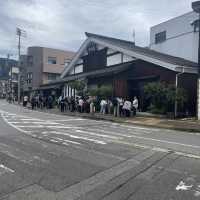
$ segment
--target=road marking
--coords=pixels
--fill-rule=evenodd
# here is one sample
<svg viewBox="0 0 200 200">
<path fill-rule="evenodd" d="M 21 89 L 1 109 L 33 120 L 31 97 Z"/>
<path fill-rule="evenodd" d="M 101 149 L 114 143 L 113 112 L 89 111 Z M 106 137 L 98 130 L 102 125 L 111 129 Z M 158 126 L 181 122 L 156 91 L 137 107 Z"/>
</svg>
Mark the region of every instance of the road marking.
<svg viewBox="0 0 200 200">
<path fill-rule="evenodd" d="M 118 132 L 109 131 L 100 129 L 97 130 L 100 132 L 110 134 L 116 136 L 117 135 L 123 137 L 131 138 L 133 136 L 129 134 L 130 135 L 125 134 L 121 132 L 116 133 Z M 86 128 L 88 129 L 86 130 L 95 131 L 95 129 L 90 128 Z"/>
<path fill-rule="evenodd" d="M 103 145 L 107 144 L 107 143 L 101 140 L 94 139 L 82 136 L 71 135 L 71 134 L 65 132 L 51 131 L 49 132 L 42 132 L 45 133 L 51 133 L 61 135 L 65 135 L 75 139 L 80 139 L 93 142 L 99 144 L 103 144 Z"/>
<path fill-rule="evenodd" d="M 164 140 L 162 140 L 151 138 L 139 136 L 132 135 L 134 136 L 131 137 L 135 138 L 140 139 L 153 141 L 158 142 L 170 144 L 173 144 L 182 146 L 195 148 L 200 149 L 200 146 L 193 145 L 187 144 L 176 142 Z"/>
<path fill-rule="evenodd" d="M 37 122 L 33 121 L 35 122 L 31 122 L 29 123 L 38 124 L 45 124 L 48 125 L 46 124 L 53 125 L 61 125 L 59 123 L 47 121 L 35 121 Z"/>
<path fill-rule="evenodd" d="M 68 126 L 61 125 L 59 126 L 46 126 L 47 128 L 51 128 L 64 129 L 73 129 L 78 128 L 80 127 L 76 127 Z"/>
<path fill-rule="evenodd" d="M 185 191 L 189 190 L 194 186 L 192 185 L 187 185 L 182 181 L 176 186 L 176 190 L 179 191 L 180 190 Z"/>
<path fill-rule="evenodd" d="M 189 154 L 181 152 L 174 152 L 175 154 L 186 157 L 190 158 L 199 159 L 200 159 L 200 156 L 195 155 L 191 154 Z"/>
<path fill-rule="evenodd" d="M 56 120 L 50 120 L 53 121 L 58 122 L 62 122 L 75 121 L 83 121 L 87 119 L 79 118 L 73 118 L 75 119 L 71 118 L 70 119 Z"/>
<path fill-rule="evenodd" d="M 46 126 L 40 125 L 35 125 L 21 126 L 22 125 L 16 127 L 23 128 L 44 128 Z"/>
<path fill-rule="evenodd" d="M 39 119 L 34 118 L 22 118 L 19 120 L 26 121 L 44 121 Z"/>
<path fill-rule="evenodd" d="M 6 173 L 7 172 L 14 173 L 15 171 L 9 168 L 2 164 L 0 164 L 0 168 L 4 171 L 2 173 L 0 169 L 0 174 Z"/>
<path fill-rule="evenodd" d="M 4 121 L 11 126 L 21 132 L 25 133 L 29 133 L 29 131 L 26 131 L 14 125 L 8 121 L 6 117 L 5 117 L 3 113 L 1 113 L 1 115 Z"/>
<path fill-rule="evenodd" d="M 56 137 L 54 137 L 49 141 L 62 142 L 60 143 L 70 145 L 68 143 L 79 145 L 81 145 L 81 143 L 73 141 L 60 138 Z"/>
<path fill-rule="evenodd" d="M 170 141 L 165 140 L 161 140 L 153 138 L 131 135 L 132 138 L 136 138 L 144 140 L 148 140 L 158 142 L 164 143 L 177 145 L 194 148 L 199 149 L 200 149 L 200 146 L 198 146 L 187 144 Z M 30 131 L 26 131 L 20 128 L 26 128 L 29 126 L 16 126 L 9 121 L 8 120 L 7 118 L 10 116 L 15 116 L 15 114 L 13 114 L 0 110 L 2 118 L 3 118 L 5 122 L 6 122 L 11 126 L 19 131 L 28 134 L 32 132 Z M 128 142 L 118 141 L 112 141 L 118 143 L 123 143 L 128 145 L 132 145 L 141 148 L 146 148 L 153 149 L 157 151 L 172 151 L 169 149 L 165 149 L 167 150 L 158 147 L 154 148 L 152 148 L 152 146 L 143 145 L 139 144 L 132 144 Z M 91 141 L 100 144 L 108 144 L 104 141 L 91 139 L 86 137 L 80 137 L 66 133 L 60 132 L 59 133 L 63 135 L 67 135 L 72 138 L 79 139 L 81 139 Z M 200 159 L 200 156 L 189 154 L 182 152 L 174 152 L 178 155 L 189 157 L 192 158 Z M 80 127 L 71 127 L 65 126 L 61 124 L 61 126 L 49 126 L 46 128 L 62 128 L 75 130 L 78 129 L 79 131 Z M 133 130 L 134 129 L 138 129 L 147 130 L 147 128 L 143 128 L 134 126 L 120 125 L 116 124 L 118 125 L 114 127 L 117 128 L 119 128 L 117 126 L 125 127 Z M 35 120 L 45 122 L 44 120 L 35 119 L 33 118 L 29 119 L 24 116 L 17 116 L 19 117 L 23 117 L 27 123 Z M 99 131 L 110 134 L 116 134 L 116 133 L 109 131 L 99 130 Z M 33 135 L 34 137 L 38 137 L 37 135 Z M 111 137 L 113 136 L 109 136 L 103 135 L 107 137 Z M 47 120 L 50 121 L 55 121 L 53 120 Z M 115 140 L 114 138 L 110 138 L 110 139 L 114 139 Z M 58 134 L 58 132 L 55 133 Z M 35 125 L 34 128 L 36 127 Z"/>
<path fill-rule="evenodd" d="M 112 136 L 111 136 L 103 134 L 99 134 L 92 132 L 80 130 L 74 130 L 78 133 L 83 133 L 96 136 L 101 137 L 110 138 L 108 139 L 113 139 L 118 140 L 116 139 L 121 139 L 123 138 Z"/>
</svg>

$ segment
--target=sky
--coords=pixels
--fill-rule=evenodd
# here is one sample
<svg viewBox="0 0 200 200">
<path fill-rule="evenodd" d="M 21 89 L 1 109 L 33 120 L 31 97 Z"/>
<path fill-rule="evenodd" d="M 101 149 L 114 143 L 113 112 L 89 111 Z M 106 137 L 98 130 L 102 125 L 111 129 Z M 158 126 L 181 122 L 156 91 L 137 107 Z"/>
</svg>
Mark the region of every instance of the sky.
<svg viewBox="0 0 200 200">
<path fill-rule="evenodd" d="M 0 0 L 0 57 L 5 57 L 8 53 L 13 55 L 12 58 L 17 58 L 17 44 L 16 27 L 19 27 L 27 32 L 22 39 L 22 54 L 25 54 L 28 46 L 41 46 L 55 48 L 65 50 L 77 51 L 81 44 L 86 39 L 85 32 L 89 32 L 127 40 L 133 41 L 133 30 L 135 30 L 135 37 L 136 45 L 141 46 L 148 46 L 149 44 L 150 27 L 174 17 L 178 16 L 191 11 L 191 2 L 194 0 Z"/>
</svg>

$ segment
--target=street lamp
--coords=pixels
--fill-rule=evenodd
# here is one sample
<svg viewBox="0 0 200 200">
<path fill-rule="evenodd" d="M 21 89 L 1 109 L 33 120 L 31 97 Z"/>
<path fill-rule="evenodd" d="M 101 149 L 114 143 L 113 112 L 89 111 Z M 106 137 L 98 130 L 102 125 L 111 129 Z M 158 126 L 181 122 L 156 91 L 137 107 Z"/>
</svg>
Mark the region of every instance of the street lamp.
<svg viewBox="0 0 200 200">
<path fill-rule="evenodd" d="M 199 23 L 198 21 L 199 29 L 199 35 L 198 50 L 198 76 L 197 89 L 198 87 L 197 93 L 198 97 L 197 98 L 198 103 L 197 104 L 197 116 L 199 120 L 200 118 L 200 1 L 196 1 L 192 3 L 192 7 L 193 11 L 199 14 Z"/>
</svg>

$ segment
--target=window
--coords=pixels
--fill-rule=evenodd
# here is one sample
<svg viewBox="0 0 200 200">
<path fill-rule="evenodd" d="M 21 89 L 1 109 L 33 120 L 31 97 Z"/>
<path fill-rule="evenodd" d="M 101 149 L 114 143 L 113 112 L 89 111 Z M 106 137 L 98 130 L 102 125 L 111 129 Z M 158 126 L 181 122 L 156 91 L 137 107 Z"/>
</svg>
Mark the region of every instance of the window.
<svg viewBox="0 0 200 200">
<path fill-rule="evenodd" d="M 14 73 L 12 73 L 12 80 L 14 81 L 18 81 L 18 74 Z"/>
<path fill-rule="evenodd" d="M 34 73 L 31 72 L 27 73 L 27 84 L 28 84 L 32 83 L 33 75 L 33 74 Z"/>
<path fill-rule="evenodd" d="M 162 31 L 164 32 L 157 33 L 155 36 L 155 43 L 158 44 L 156 43 L 161 43 L 165 41 L 166 41 L 166 31 Z"/>
<path fill-rule="evenodd" d="M 28 56 L 27 60 L 28 64 L 28 66 L 32 66 L 33 64 L 33 56 Z"/>
<path fill-rule="evenodd" d="M 48 57 L 48 64 L 56 64 L 57 62 L 56 61 L 56 57 Z"/>
<path fill-rule="evenodd" d="M 54 80 L 58 79 L 59 75 L 60 74 L 48 73 L 48 80 Z"/>
</svg>

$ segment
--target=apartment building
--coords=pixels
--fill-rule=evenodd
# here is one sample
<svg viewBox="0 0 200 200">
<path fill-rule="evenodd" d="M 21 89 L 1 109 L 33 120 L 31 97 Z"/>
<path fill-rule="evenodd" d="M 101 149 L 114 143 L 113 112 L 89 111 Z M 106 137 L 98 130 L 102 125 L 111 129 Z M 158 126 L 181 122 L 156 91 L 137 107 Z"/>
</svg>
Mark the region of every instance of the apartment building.
<svg viewBox="0 0 200 200">
<path fill-rule="evenodd" d="M 174 18 L 167 21 L 151 27 L 150 32 L 150 49 L 163 53 L 174 56 L 183 58 L 191 61 L 196 62 L 198 61 L 198 37 L 199 25 L 198 14 L 194 12 L 190 12 Z"/>
<path fill-rule="evenodd" d="M 27 53 L 27 55 L 22 55 L 21 58 L 22 80 L 23 78 L 23 91 L 26 92 L 37 90 L 42 84 L 46 84 L 53 81 L 57 80 L 60 76 L 65 67 L 66 64 L 70 62 L 74 55 L 74 53 L 70 51 L 66 51 L 54 49 L 43 47 L 29 47 Z"/>
</svg>

